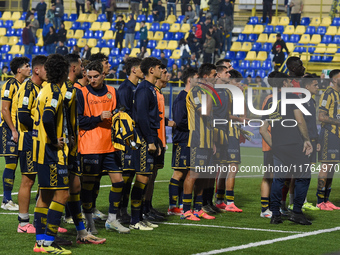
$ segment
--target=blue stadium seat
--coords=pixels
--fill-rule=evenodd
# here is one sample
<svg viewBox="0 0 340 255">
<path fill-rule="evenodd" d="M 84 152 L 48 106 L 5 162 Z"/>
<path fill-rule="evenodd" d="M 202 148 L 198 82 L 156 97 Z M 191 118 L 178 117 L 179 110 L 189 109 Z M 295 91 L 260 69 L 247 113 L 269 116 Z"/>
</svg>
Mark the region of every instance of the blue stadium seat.
<svg viewBox="0 0 340 255">
<path fill-rule="evenodd" d="M 316 34 L 324 35 L 325 34 L 327 29 L 326 28 L 325 26 L 319 26 L 316 32 Z"/>
<path fill-rule="evenodd" d="M 266 24 L 270 23 L 269 22 L 269 18 L 267 16 L 266 19 L 264 23 Z M 261 17 L 259 25 L 260 24 L 262 24 L 263 22 L 263 17 Z"/>
<path fill-rule="evenodd" d="M 80 29 L 85 30 L 85 31 L 90 29 L 91 25 L 91 23 L 89 22 L 83 22 L 83 24 L 81 24 Z"/>
<path fill-rule="evenodd" d="M 77 44 L 77 40 L 73 38 L 71 38 L 67 41 L 66 46 L 68 47 L 72 47 Z"/>
<path fill-rule="evenodd" d="M 135 47 L 137 48 L 141 48 L 140 45 L 140 41 L 138 39 L 137 44 Z"/>
<path fill-rule="evenodd" d="M 22 35 L 23 29 L 18 29 L 17 28 L 16 33 L 15 35 L 19 37 L 23 36 Z"/>
<path fill-rule="evenodd" d="M 225 59 L 228 59 L 233 60 L 235 57 L 235 52 L 233 51 L 227 51 L 225 57 Z"/>
<path fill-rule="evenodd" d="M 3 20 L 0 20 L 0 27 L 4 27 Z"/>
<path fill-rule="evenodd" d="M 4 64 L 5 66 L 4 62 L 0 62 L 0 68 L 2 71 Z"/>
<path fill-rule="evenodd" d="M 305 34 L 310 34 L 311 35 L 315 34 L 316 28 L 315 30 L 315 26 L 308 26 L 306 30 Z"/>
<path fill-rule="evenodd" d="M 308 17 L 305 17 L 301 18 L 301 20 L 300 25 L 307 26 L 310 24 L 310 18 Z"/>
<path fill-rule="evenodd" d="M 173 68 L 172 67 L 172 66 L 175 62 L 174 59 L 170 59 L 172 58 L 168 59 L 168 63 L 167 67 Z"/>
<path fill-rule="evenodd" d="M 326 54 L 323 56 L 322 55 L 321 62 L 331 62 L 333 58 L 333 56 Z"/>
<path fill-rule="evenodd" d="M 335 35 L 333 39 L 332 43 L 339 44 L 340 44 L 340 35 Z"/>
<path fill-rule="evenodd" d="M 123 48 L 120 55 L 123 56 L 126 54 L 130 54 L 131 51 L 130 48 Z"/>
<path fill-rule="evenodd" d="M 172 40 L 173 36 L 173 33 L 171 32 L 166 32 L 164 35 L 163 40 Z"/>
<path fill-rule="evenodd" d="M 174 23 L 178 23 L 181 24 L 183 21 L 185 17 L 185 15 L 180 15 L 179 17 L 178 15 L 177 21 Z"/>
<path fill-rule="evenodd" d="M 255 70 L 247 70 L 244 77 L 248 77 L 248 75 L 251 75 L 252 78 L 255 78 Z"/>
<path fill-rule="evenodd" d="M 155 48 L 157 44 L 155 40 L 149 40 L 148 45 L 147 43 L 147 48 L 154 49 Z"/>
<path fill-rule="evenodd" d="M 183 37 L 184 39 L 184 33 L 180 32 L 176 32 L 178 33 L 175 33 L 173 40 L 177 40 L 178 41 L 182 39 Z"/>
<path fill-rule="evenodd" d="M 20 20 L 24 20 L 25 21 L 26 16 L 27 12 L 23 12 L 21 16 Z"/>
<path fill-rule="evenodd" d="M 181 68 L 182 64 L 182 60 L 180 59 L 176 59 L 175 62 L 176 65 L 177 63 L 178 68 Z"/>
<path fill-rule="evenodd" d="M 87 39 L 94 38 L 93 31 L 88 30 L 86 31 L 85 32 L 83 38 Z"/>
<path fill-rule="evenodd" d="M 78 18 L 77 14 L 73 14 L 75 13 L 69 15 L 71 16 L 68 17 L 68 21 L 69 21 L 73 22 L 77 20 Z"/>
<path fill-rule="evenodd" d="M 80 22 L 73 22 L 73 23 L 70 29 L 74 30 L 78 30 L 79 29 L 81 25 Z"/>
<path fill-rule="evenodd" d="M 146 16 L 144 15 L 140 15 L 136 18 L 138 19 L 135 21 L 140 23 L 142 21 L 146 21 Z"/>
<path fill-rule="evenodd" d="M 38 16 L 36 11 L 34 14 L 34 18 L 37 19 L 38 19 Z"/>
<path fill-rule="evenodd" d="M 272 49 L 272 43 L 264 43 L 263 46 L 262 50 L 268 52 L 270 52 Z"/>
<path fill-rule="evenodd" d="M 168 32 L 170 29 L 170 24 L 166 23 L 163 23 L 161 26 L 161 31 L 164 32 Z"/>
<path fill-rule="evenodd" d="M 338 48 L 336 53 L 340 53 L 340 48 Z"/>
<path fill-rule="evenodd" d="M 13 24 L 13 21 L 11 20 L 6 20 L 4 26 L 4 27 L 8 29 L 11 28 L 12 28 Z"/>
<path fill-rule="evenodd" d="M 237 41 L 238 42 L 245 42 L 247 38 L 247 35 L 245 34 L 239 34 Z"/>
<path fill-rule="evenodd" d="M 155 22 L 154 21 L 153 15 L 149 15 L 147 18 L 146 22 L 151 23 Z"/>
<path fill-rule="evenodd" d="M 274 27 L 271 25 L 267 25 L 264 30 L 263 33 L 270 34 L 274 32 Z"/>
<path fill-rule="evenodd" d="M 116 13 L 114 13 L 112 19 L 112 21 L 115 21 L 117 17 Z"/>
<path fill-rule="evenodd" d="M 301 52 L 306 52 L 306 48 L 302 47 L 301 48 L 301 44 L 297 44 L 294 50 L 294 52 L 303 53 Z"/>
<path fill-rule="evenodd" d="M 231 64 L 233 67 L 233 68 L 238 69 L 239 67 L 239 61 L 235 60 L 233 60 L 232 59 Z"/>
<path fill-rule="evenodd" d="M 254 61 L 253 60 L 250 66 L 251 69 L 254 69 L 259 70 L 261 67 L 261 61 L 257 60 Z"/>
<path fill-rule="evenodd" d="M 116 67 L 119 66 L 120 63 L 119 58 L 115 58 L 113 62 L 112 63 L 112 67 Z"/>
<path fill-rule="evenodd" d="M 331 43 L 332 39 L 332 36 L 330 35 L 324 35 L 321 41 L 321 43 L 327 44 Z"/>
<path fill-rule="evenodd" d="M 149 31 L 155 32 L 160 30 L 160 26 L 159 23 L 152 23 L 151 27 Z"/>
<path fill-rule="evenodd" d="M 262 49 L 262 44 L 257 42 L 253 44 L 252 47 L 251 51 L 261 51 Z"/>
<path fill-rule="evenodd" d="M 113 22 L 111 26 L 110 30 L 115 31 L 116 31 L 115 24 L 117 24 Z"/>
<path fill-rule="evenodd" d="M 308 52 L 310 53 L 314 53 L 315 49 L 316 49 L 314 44 L 306 44 L 311 47 L 308 47 Z"/>
<path fill-rule="evenodd" d="M 321 55 L 319 54 L 315 54 L 317 55 L 312 55 L 310 61 L 313 62 L 321 62 Z"/>
<path fill-rule="evenodd" d="M 48 54 L 44 46 L 40 48 L 40 53 L 39 54 L 43 55 L 47 55 Z"/>
<path fill-rule="evenodd" d="M 118 48 L 113 48 L 111 51 L 110 56 L 113 56 L 118 57 L 120 54 L 120 49 Z"/>
<path fill-rule="evenodd" d="M 102 38 L 104 34 L 103 31 L 95 31 L 94 36 L 95 39 L 101 39 Z"/>
<path fill-rule="evenodd" d="M 266 60 L 264 61 L 263 61 L 262 65 L 262 69 L 265 70 L 271 70 L 272 66 L 272 61 L 270 60 Z"/>
<path fill-rule="evenodd" d="M 140 32 L 135 32 L 135 38 L 133 39 L 137 40 L 140 40 Z"/>
<path fill-rule="evenodd" d="M 108 61 L 111 66 L 113 65 L 114 58 L 112 56 L 108 56 Z"/>
<path fill-rule="evenodd" d="M 279 25 L 275 27 L 275 33 L 281 33 L 281 35 L 284 31 L 284 27 L 285 26 Z"/>
<path fill-rule="evenodd" d="M 256 34 L 249 34 L 248 38 L 247 39 L 248 42 L 256 42 L 258 38 L 258 35 Z"/>
<path fill-rule="evenodd" d="M 169 57 L 170 58 L 172 54 L 171 50 L 167 49 L 163 50 L 163 51 L 165 55 L 165 58 L 168 58 L 169 61 Z"/>
<path fill-rule="evenodd" d="M 17 44 L 18 45 L 22 46 L 23 45 L 22 41 L 22 37 L 19 37 Z"/>
<path fill-rule="evenodd" d="M 97 42 L 96 48 L 97 47 L 101 48 L 106 47 L 107 43 L 105 39 L 99 39 Z"/>
<path fill-rule="evenodd" d="M 7 62 L 9 65 L 9 62 L 11 62 L 13 58 L 13 55 L 11 54 L 5 54 L 5 56 L 3 58 L 3 62 Z"/>
<path fill-rule="evenodd" d="M 15 29 L 11 28 L 10 28 L 8 30 L 7 28 L 6 36 L 15 36 L 15 32 L 16 34 Z"/>
<path fill-rule="evenodd" d="M 20 54 L 15 54 L 15 57 L 22 57 L 24 55 Z"/>
<path fill-rule="evenodd" d="M 112 48 L 116 47 L 115 46 L 115 40 L 113 39 L 109 39 L 107 42 L 107 47 Z"/>
<path fill-rule="evenodd" d="M 238 60 L 244 60 L 244 59 L 246 56 L 246 52 L 239 52 L 241 51 L 237 52 L 235 59 Z"/>
<path fill-rule="evenodd" d="M 37 55 L 41 53 L 40 52 L 39 46 L 33 46 L 33 54 Z"/>
<path fill-rule="evenodd" d="M 298 43 L 300 39 L 300 36 L 298 35 L 293 34 L 292 36 L 291 34 L 289 41 L 288 42 L 294 43 Z"/>
<path fill-rule="evenodd" d="M 258 24 L 258 17 L 256 16 L 252 16 L 254 17 L 250 17 L 249 22 L 247 24 L 251 25 L 255 25 Z"/>
<path fill-rule="evenodd" d="M 159 49 L 154 49 L 151 54 L 152 57 L 160 58 L 161 52 L 161 50 Z"/>
<path fill-rule="evenodd" d="M 68 20 L 68 14 L 66 13 L 64 13 L 63 18 L 64 22 L 66 20 Z"/>
<path fill-rule="evenodd" d="M 97 17 L 97 22 L 107 22 L 107 19 L 106 14 L 99 14 L 98 19 Z"/>
<path fill-rule="evenodd" d="M 332 23 L 331 26 L 340 26 L 340 18 L 334 18 Z"/>
<path fill-rule="evenodd" d="M 10 51 L 10 46 L 8 45 L 5 45 L 1 46 L 1 48 L 0 53 L 3 54 L 4 54 Z"/>
<path fill-rule="evenodd" d="M 285 42 L 288 42 L 289 40 L 289 35 L 287 34 L 282 34 L 281 37 Z"/>
<path fill-rule="evenodd" d="M 247 60 L 243 61 L 242 60 L 240 67 L 240 68 L 245 69 L 249 69 L 250 67 L 250 62 Z"/>
<path fill-rule="evenodd" d="M 258 70 L 256 73 L 256 78 L 258 76 L 262 78 L 262 79 L 266 77 L 266 73 L 265 70 Z"/>
</svg>

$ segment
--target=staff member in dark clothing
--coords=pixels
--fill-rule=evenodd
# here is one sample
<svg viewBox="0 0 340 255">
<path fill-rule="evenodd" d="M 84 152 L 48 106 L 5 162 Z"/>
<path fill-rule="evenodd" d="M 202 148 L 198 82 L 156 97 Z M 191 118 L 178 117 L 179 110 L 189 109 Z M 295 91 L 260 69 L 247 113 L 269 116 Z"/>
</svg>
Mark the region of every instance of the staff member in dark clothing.
<svg viewBox="0 0 340 255">
<path fill-rule="evenodd" d="M 276 48 L 276 53 L 275 53 L 273 58 L 274 70 L 277 71 L 278 71 L 284 62 L 285 58 L 285 56 L 281 49 L 281 45 L 277 45 Z"/>
<path fill-rule="evenodd" d="M 116 35 L 115 44 L 118 49 L 118 43 L 120 46 L 120 50 L 122 50 L 123 46 L 123 41 L 125 32 L 124 31 L 125 23 L 123 19 L 122 21 L 123 16 L 122 15 L 118 15 L 118 21 L 116 23 L 115 28 L 117 31 L 116 30 Z"/>
<path fill-rule="evenodd" d="M 263 0 L 263 22 L 261 23 L 266 23 L 266 18 L 268 13 L 269 15 L 269 23 L 271 23 L 272 17 L 272 8 L 273 0 Z"/>
<path fill-rule="evenodd" d="M 290 54 L 290 53 L 286 45 L 285 41 L 281 38 L 281 34 L 279 33 L 276 35 L 277 39 L 272 48 L 272 53 L 275 54 L 276 50 L 276 46 L 279 45 L 281 46 L 281 50 L 285 49 L 288 55 Z"/>
</svg>

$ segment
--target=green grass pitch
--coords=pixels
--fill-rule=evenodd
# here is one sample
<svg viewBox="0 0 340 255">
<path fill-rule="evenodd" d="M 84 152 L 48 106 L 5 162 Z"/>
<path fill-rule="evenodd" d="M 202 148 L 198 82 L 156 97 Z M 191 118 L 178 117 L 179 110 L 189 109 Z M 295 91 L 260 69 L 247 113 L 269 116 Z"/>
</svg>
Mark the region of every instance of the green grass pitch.
<svg viewBox="0 0 340 255">
<path fill-rule="evenodd" d="M 340 226 L 339 219 L 340 211 L 309 211 L 305 213 L 314 223 L 310 226 L 302 226 L 291 223 L 287 219 L 282 225 L 269 225 L 269 219 L 264 219 L 259 217 L 261 207 L 260 202 L 260 192 L 261 174 L 251 173 L 238 173 L 242 178 L 236 179 L 235 192 L 235 200 L 238 207 L 243 209 L 243 213 L 226 213 L 217 215 L 216 220 L 202 220 L 196 223 L 179 219 L 179 216 L 169 216 L 166 222 L 152 231 L 132 231 L 127 235 L 119 234 L 115 232 L 107 232 L 104 227 L 104 222 L 97 222 L 98 236 L 108 238 L 105 245 L 82 245 L 74 244 L 70 248 L 74 254 L 84 255 L 103 254 L 192 254 L 214 251 L 210 254 L 216 254 L 216 250 L 229 248 L 230 250 L 221 250 L 225 253 L 238 254 L 323 254 L 340 251 L 340 231 L 324 232 L 308 235 L 308 233 L 319 230 L 331 229 Z M 35 235 L 16 233 L 18 224 L 16 212 L 11 212 L 0 209 L 0 254 L 33 254 L 33 250 Z M 168 205 L 168 183 L 172 175 L 171 162 L 171 143 L 166 154 L 165 168 L 159 171 L 155 188 L 153 206 L 159 210 L 166 212 Z M 241 148 L 242 165 L 259 165 L 263 162 L 261 149 L 255 148 Z M 101 187 L 97 203 L 97 208 L 107 214 L 108 206 L 109 187 Z M 336 205 L 340 205 L 340 187 L 339 174 L 336 174 L 333 183 L 331 199 Z M 315 204 L 316 196 L 317 174 L 313 174 L 307 200 Z M 68 232 L 62 236 L 75 242 L 76 231 L 73 225 L 62 224 L 63 227 L 68 228 Z M 13 192 L 17 192 L 21 178 L 19 168 L 16 172 L 15 186 Z M 33 214 L 35 192 L 31 197 L 30 213 Z M 103 177 L 101 185 L 110 185 L 109 178 Z M 0 169 L 4 169 L 4 159 L 0 158 Z M 17 203 L 17 195 L 13 195 L 13 200 Z M 1 184 L 0 193 L 3 194 Z M 30 216 L 31 223 L 34 216 Z M 285 237 L 293 237 L 289 240 Z"/>
</svg>

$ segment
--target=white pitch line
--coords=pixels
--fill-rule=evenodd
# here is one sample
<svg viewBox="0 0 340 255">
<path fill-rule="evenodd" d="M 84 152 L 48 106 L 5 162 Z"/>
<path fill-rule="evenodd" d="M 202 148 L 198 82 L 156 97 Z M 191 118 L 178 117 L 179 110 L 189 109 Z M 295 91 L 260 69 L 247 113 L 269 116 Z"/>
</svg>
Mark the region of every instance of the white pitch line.
<svg viewBox="0 0 340 255">
<path fill-rule="evenodd" d="M 159 224 L 172 225 L 180 225 L 187 226 L 206 227 L 216 228 L 231 229 L 239 230 L 256 231 L 270 232 L 283 233 L 295 233 L 293 234 L 300 233 L 304 233 L 306 232 L 292 231 L 275 230 L 269 229 L 250 228 L 236 227 L 223 226 L 213 225 L 193 224 L 185 223 L 172 223 L 162 222 L 158 222 Z"/>
<path fill-rule="evenodd" d="M 318 235 L 324 233 L 328 233 L 340 230 L 340 227 L 336 227 L 334 228 L 326 229 L 308 232 L 303 233 L 289 236 L 285 237 L 267 240 L 243 245 L 230 247 L 211 251 L 194 254 L 195 255 L 207 255 L 218 254 L 233 251 L 241 250 L 260 246 L 272 244 L 278 242 L 279 242 L 296 239 L 305 237 L 310 236 Z"/>
</svg>

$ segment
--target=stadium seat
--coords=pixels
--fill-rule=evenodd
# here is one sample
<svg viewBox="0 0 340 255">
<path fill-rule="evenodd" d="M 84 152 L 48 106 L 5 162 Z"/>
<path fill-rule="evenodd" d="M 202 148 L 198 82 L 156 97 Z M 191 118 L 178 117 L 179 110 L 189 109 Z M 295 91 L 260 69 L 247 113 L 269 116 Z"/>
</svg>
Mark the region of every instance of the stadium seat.
<svg viewBox="0 0 340 255">
<path fill-rule="evenodd" d="M 110 29 L 110 22 L 102 22 L 100 28 L 101 31 L 106 31 Z"/>
<path fill-rule="evenodd" d="M 153 15 L 149 15 L 147 18 L 146 22 L 151 23 L 155 22 L 154 21 Z"/>
<path fill-rule="evenodd" d="M 6 28 L 0 28 L 0 36 L 5 36 L 7 31 L 6 32 Z"/>
<path fill-rule="evenodd" d="M 249 34 L 253 33 L 253 26 L 251 25 L 246 25 L 244 28 L 243 32 L 241 33 L 245 34 Z"/>
<path fill-rule="evenodd" d="M 255 75 L 257 77 L 258 76 L 262 78 L 262 79 L 266 77 L 266 73 L 265 70 L 258 70 Z"/>
<path fill-rule="evenodd" d="M 319 44 L 321 41 L 321 36 L 316 34 L 314 34 L 311 39 L 310 43 L 315 44 Z"/>
<path fill-rule="evenodd" d="M 245 42 L 247 38 L 247 35 L 246 34 L 242 34 L 242 33 L 238 35 L 237 43 L 238 42 Z"/>
<path fill-rule="evenodd" d="M 311 26 L 307 27 L 305 34 L 310 34 L 311 35 L 315 34 L 316 30 L 315 26 Z"/>
<path fill-rule="evenodd" d="M 2 15 L 2 17 L 0 19 L 3 20 L 11 20 L 11 15 L 12 17 L 11 12 L 7 11 L 5 11 Z"/>
<path fill-rule="evenodd" d="M 175 32 L 173 33 L 179 32 L 180 28 L 180 25 L 176 23 L 175 23 L 171 25 L 169 32 Z"/>
<path fill-rule="evenodd" d="M 169 43 L 167 47 L 167 49 L 174 50 L 178 48 L 178 42 L 173 40 L 172 40 L 170 41 L 169 42 Z"/>
<path fill-rule="evenodd" d="M 254 16 L 249 18 L 249 22 L 246 24 L 252 25 L 256 25 L 260 22 L 259 21 L 257 16 Z"/>
<path fill-rule="evenodd" d="M 255 78 L 255 70 L 247 70 L 244 76 L 244 77 L 248 77 L 249 75 L 253 78 Z"/>
<path fill-rule="evenodd" d="M 106 47 L 107 44 L 105 39 L 99 39 L 97 42 L 96 48 L 97 47 L 101 48 Z"/>
<path fill-rule="evenodd" d="M 326 34 L 327 35 L 335 36 L 337 33 L 337 27 L 331 26 L 330 25 L 327 29 Z"/>
<path fill-rule="evenodd" d="M 106 40 L 112 39 L 113 37 L 113 31 L 109 30 L 105 31 L 105 32 L 102 38 Z"/>
<path fill-rule="evenodd" d="M 82 13 L 82 15 L 81 13 L 76 21 L 79 22 L 87 22 L 88 20 L 88 14 Z"/>
<path fill-rule="evenodd" d="M 40 51 L 39 46 L 33 46 L 33 54 L 37 55 L 38 53 L 39 55 Z"/>
<path fill-rule="evenodd" d="M 95 31 L 100 30 L 100 26 L 101 26 L 100 22 L 93 22 L 91 25 L 90 29 L 91 31 Z"/>
<path fill-rule="evenodd" d="M 305 34 L 301 36 L 299 43 L 304 44 L 308 44 L 310 41 L 310 35 L 309 34 Z"/>
<path fill-rule="evenodd" d="M 274 32 L 274 27 L 271 25 L 267 25 L 264 30 L 263 33 L 270 34 Z"/>
<path fill-rule="evenodd" d="M 153 50 L 156 46 L 156 41 L 154 40 L 149 40 L 147 46 L 147 48 L 149 48 Z"/>
<path fill-rule="evenodd" d="M 239 42 L 233 42 L 232 46 L 231 47 L 230 51 L 239 51 L 241 48 L 241 43 Z"/>
<path fill-rule="evenodd" d="M 319 26 L 316 32 L 316 34 L 325 35 L 326 31 L 326 27 L 322 26 Z"/>
<path fill-rule="evenodd" d="M 319 26 L 321 22 L 320 21 L 320 17 L 313 17 L 311 21 L 310 26 Z"/>
<path fill-rule="evenodd" d="M 233 51 L 227 51 L 225 57 L 225 59 L 228 59 L 233 60 L 235 57 L 235 52 Z"/>
<path fill-rule="evenodd" d="M 274 33 L 281 33 L 281 35 L 284 31 L 284 26 L 280 25 L 278 25 L 276 26 L 274 31 L 276 32 Z"/>
<path fill-rule="evenodd" d="M 136 20 L 136 22 L 140 22 L 139 23 L 142 21 L 146 21 L 146 16 L 142 14 L 143 15 L 139 15 Z"/>
<path fill-rule="evenodd" d="M 184 34 L 180 32 L 178 32 L 174 34 L 174 36 L 173 40 L 179 41 L 180 40 L 183 38 L 184 38 Z"/>
<path fill-rule="evenodd" d="M 78 17 L 77 18 L 77 14 L 73 14 L 75 13 L 69 15 L 71 16 L 68 17 L 68 21 L 72 22 L 76 21 Z"/>
<path fill-rule="evenodd" d="M 254 51 L 249 51 L 246 56 L 245 59 L 246 60 L 241 63 L 241 67 L 242 69 L 242 64 L 247 61 L 248 61 L 248 65 L 250 60 L 251 61 L 252 61 L 256 59 L 256 52 Z M 237 54 L 240 53 L 239 51 Z M 248 67 L 246 68 L 249 68 L 249 64 Z"/>
<path fill-rule="evenodd" d="M 89 22 L 83 22 L 80 27 L 79 29 L 81 29 L 85 31 L 90 29 L 91 27 L 91 23 Z"/>
<path fill-rule="evenodd" d="M 154 40 L 160 41 L 158 40 L 163 40 L 164 34 L 163 36 L 163 32 L 158 32 L 160 31 L 156 32 L 155 32 L 154 36 Z"/>
<path fill-rule="evenodd" d="M 40 46 L 40 47 L 44 46 L 44 42 L 42 37 L 41 36 L 38 40 L 38 41 L 36 45 L 36 46 Z"/>
<path fill-rule="evenodd" d="M 13 21 L 11 20 L 6 20 L 4 24 L 4 27 L 8 29 L 11 29 L 13 26 Z"/>
<path fill-rule="evenodd" d="M 295 47 L 294 44 L 295 43 L 286 43 L 287 49 L 288 47 L 289 52 L 293 52 Z"/>
<path fill-rule="evenodd" d="M 307 47 L 308 45 L 307 50 L 309 53 L 314 53 L 316 48 L 315 49 L 315 45 L 313 44 L 308 44 Z"/>
<path fill-rule="evenodd" d="M 246 56 L 246 53 L 244 52 L 238 51 L 235 57 L 236 60 L 244 60 Z"/>
<path fill-rule="evenodd" d="M 104 33 L 102 32 L 104 31 L 96 31 L 94 34 L 94 38 L 97 39 L 98 39 L 102 38 Z"/>
<path fill-rule="evenodd" d="M 19 37 L 13 36 L 11 37 L 10 37 L 8 41 L 8 45 L 12 45 L 10 46 L 15 45 L 18 43 L 19 39 Z"/>
<path fill-rule="evenodd" d="M 175 59 L 180 59 L 181 55 L 180 54 L 180 50 L 174 50 L 172 53 L 172 54 L 171 58 L 177 60 Z"/>
<path fill-rule="evenodd" d="M 111 39 L 107 40 L 107 47 L 111 48 L 110 49 L 115 47 L 115 40 L 114 39 Z"/>
<path fill-rule="evenodd" d="M 84 34 L 84 31 L 82 30 L 76 30 L 74 34 L 74 37 L 72 37 L 78 39 L 83 38 Z"/>
<path fill-rule="evenodd" d="M 272 19 L 271 23 L 269 24 L 275 26 L 279 24 L 280 24 L 279 19 L 277 16 L 273 16 Z"/>
<path fill-rule="evenodd" d="M 285 16 L 286 17 L 281 17 L 280 20 L 279 24 L 285 26 L 289 25 L 290 22 L 289 17 Z"/>
<path fill-rule="evenodd" d="M 267 42 L 263 44 L 263 46 L 262 51 L 269 52 L 272 50 L 273 44 L 268 42 L 267 44 Z"/>
<path fill-rule="evenodd" d="M 326 44 L 327 44 L 331 43 L 332 39 L 332 36 L 330 35 L 324 35 L 322 38 L 321 43 Z"/>
<path fill-rule="evenodd" d="M 14 45 L 10 48 L 12 49 L 7 53 L 12 54 L 20 54 L 21 53 L 21 49 L 19 45 Z M 5 55 L 8 57 L 10 56 L 7 56 L 8 54 Z"/>
<path fill-rule="evenodd" d="M 6 36 L 12 37 L 10 36 L 15 36 L 16 31 L 14 30 L 16 29 L 10 28 L 8 30 L 7 28 Z"/>
<path fill-rule="evenodd" d="M 340 44 L 340 35 L 335 35 L 333 39 L 332 43 L 339 44 Z"/>
<path fill-rule="evenodd" d="M 270 34 L 268 38 L 267 42 L 274 43 L 275 43 L 277 39 L 276 34 Z"/>
<path fill-rule="evenodd" d="M 262 64 L 262 69 L 267 70 L 271 70 L 272 66 L 272 64 L 271 60 L 265 60 Z"/>
<path fill-rule="evenodd" d="M 294 52 L 296 52 L 301 53 L 306 51 L 306 48 L 302 47 L 302 46 L 297 44 L 294 50 Z"/>
<path fill-rule="evenodd" d="M 258 51 L 262 50 L 262 44 L 257 42 L 253 44 L 252 47 L 251 51 Z"/>
<path fill-rule="evenodd" d="M 170 58 L 172 53 L 170 49 L 167 49 L 163 50 L 163 51 L 165 55 L 165 57 L 169 59 Z"/>
<path fill-rule="evenodd" d="M 331 26 L 340 26 L 340 18 L 334 17 L 333 21 L 332 22 Z"/>
<path fill-rule="evenodd" d="M 242 51 L 246 51 L 247 52 L 251 50 L 252 46 L 253 45 L 249 42 L 244 42 L 242 45 L 241 49 L 238 50 Z"/>
<path fill-rule="evenodd" d="M 172 24 L 176 22 L 176 16 L 174 15 L 169 15 L 166 20 L 165 23 L 167 23 Z"/>
<path fill-rule="evenodd" d="M 152 52 L 151 57 L 153 57 L 160 58 L 161 52 L 161 50 L 159 49 L 154 49 Z"/>
<path fill-rule="evenodd" d="M 331 25 L 332 23 L 331 17 L 324 17 L 322 20 L 321 24 L 320 25 L 320 26 L 324 26 L 327 27 Z"/>
<path fill-rule="evenodd" d="M 305 26 L 299 25 L 298 25 L 295 30 L 295 34 L 302 35 L 306 32 L 306 30 Z"/>
<path fill-rule="evenodd" d="M 302 17 L 300 23 L 300 25 L 307 26 L 310 24 L 310 18 L 308 17 Z"/>
<path fill-rule="evenodd" d="M 290 40 L 288 42 L 294 43 L 298 43 L 300 39 L 300 37 L 301 36 L 297 35 L 294 34 L 290 36 Z"/>
<path fill-rule="evenodd" d="M 256 34 L 261 34 L 264 30 L 264 26 L 262 25 L 255 25 L 253 33 Z"/>
<path fill-rule="evenodd" d="M 1 47 L 0 52 L 1 54 L 5 54 L 9 52 L 10 50 L 10 49 L 9 45 L 4 45 L 2 46 Z"/>
<path fill-rule="evenodd" d="M 335 44 L 329 44 L 326 49 L 326 52 L 325 53 L 331 54 L 335 54 L 337 51 L 337 45 Z"/>
<path fill-rule="evenodd" d="M 161 31 L 164 32 L 164 33 L 169 31 L 170 29 L 170 24 L 166 23 L 163 23 L 161 26 Z"/>
<path fill-rule="evenodd" d="M 94 36 L 93 31 L 87 30 L 89 31 L 85 31 L 85 33 L 83 37 L 84 38 L 88 39 L 93 38 L 94 38 Z"/>
<path fill-rule="evenodd" d="M 294 34 L 295 30 L 294 26 L 292 25 L 288 25 L 285 27 L 284 34 L 289 34 L 290 35 Z"/>
<path fill-rule="evenodd" d="M 264 51 L 260 51 L 257 56 L 256 60 L 263 61 L 265 61 L 267 58 L 268 57 L 267 52 Z"/>
<path fill-rule="evenodd" d="M 100 52 L 100 48 L 96 47 L 92 47 L 91 50 L 91 54 L 96 54 Z"/>
<path fill-rule="evenodd" d="M 120 56 L 120 49 L 118 48 L 113 48 L 110 53 L 110 56 L 116 57 Z"/>
<path fill-rule="evenodd" d="M 14 23 L 12 28 L 15 29 L 21 29 L 25 27 L 25 23 L 21 20 L 16 20 Z"/>
<path fill-rule="evenodd" d="M 156 47 L 156 49 L 163 50 L 167 48 L 167 41 L 162 40 L 160 41 L 159 41 Z"/>
<path fill-rule="evenodd" d="M 321 55 L 319 54 L 314 54 L 313 56 L 312 54 L 310 61 L 313 62 L 321 62 Z"/>
<path fill-rule="evenodd" d="M 266 34 L 260 34 L 258 39 L 257 42 L 262 43 L 266 43 L 268 40 L 268 35 Z"/>
<path fill-rule="evenodd" d="M 23 12 L 21 15 L 20 20 L 26 21 L 25 20 L 27 12 Z"/>
<path fill-rule="evenodd" d="M 186 33 L 190 31 L 191 27 L 190 29 L 190 24 L 183 24 L 180 29 L 180 32 Z"/>
<path fill-rule="evenodd" d="M 185 17 L 185 15 L 180 15 L 179 17 L 178 15 L 176 22 L 174 23 L 177 23 L 182 24 Z"/>
<path fill-rule="evenodd" d="M 86 47 L 85 46 L 87 43 L 86 39 L 82 38 L 77 41 L 77 46 L 80 48 Z"/>
<path fill-rule="evenodd" d="M 87 19 L 88 22 L 92 23 L 96 21 L 97 19 L 97 14 L 92 13 L 90 14 L 89 15 Z"/>
<path fill-rule="evenodd" d="M 64 21 L 65 31 L 66 29 L 68 32 L 69 28 L 70 30 L 73 24 L 73 22 L 69 21 Z"/>
<path fill-rule="evenodd" d="M 168 58 L 168 63 L 167 67 L 173 68 L 172 67 L 172 66 L 175 62 L 175 60 L 170 58 L 169 60 Z"/>
<path fill-rule="evenodd" d="M 285 34 L 282 34 L 281 36 L 282 40 L 284 40 L 286 42 L 290 41 L 289 40 L 289 35 Z"/>
<path fill-rule="evenodd" d="M 239 61 L 235 60 L 233 60 L 232 59 L 231 64 L 235 69 L 239 68 Z"/>
<path fill-rule="evenodd" d="M 325 55 L 321 57 L 321 62 L 331 62 L 333 58 L 331 55 L 325 54 Z"/>
<path fill-rule="evenodd" d="M 155 32 L 160 30 L 160 26 L 159 23 L 152 23 L 150 30 L 151 31 Z"/>
<path fill-rule="evenodd" d="M 71 27 L 70 29 L 75 30 L 81 29 L 80 28 L 81 24 L 79 23 L 81 22 L 74 22 Z"/>
<path fill-rule="evenodd" d="M 321 43 L 317 45 L 315 50 L 314 53 L 325 53 L 326 51 L 326 45 L 325 44 L 321 44 Z"/>
<path fill-rule="evenodd" d="M 133 48 L 130 54 L 130 57 L 137 57 L 137 54 L 140 53 L 140 49 L 138 48 Z"/>
<path fill-rule="evenodd" d="M 120 55 L 123 57 L 125 54 L 130 54 L 131 51 L 130 48 L 123 48 L 121 51 Z"/>
<path fill-rule="evenodd" d="M 257 60 L 256 60 L 252 61 L 252 62 L 250 66 L 251 69 L 257 70 L 261 69 L 261 62 Z"/>
<path fill-rule="evenodd" d="M 99 14 L 97 20 L 95 21 L 100 22 L 106 22 L 107 20 L 106 14 Z"/>
<path fill-rule="evenodd" d="M 240 66 L 241 69 L 249 69 L 250 67 L 250 63 L 248 59 L 247 61 L 248 53 L 247 56 L 245 60 L 243 61 L 242 62 Z"/>
<path fill-rule="evenodd" d="M 247 39 L 248 42 L 256 42 L 258 38 L 258 35 L 256 34 L 250 34 Z"/>
<path fill-rule="evenodd" d="M 333 58 L 332 62 L 340 62 L 340 54 L 335 54 L 334 58 Z"/>
<path fill-rule="evenodd" d="M 66 44 L 67 47 L 72 47 L 77 44 L 77 40 L 73 38 L 72 38 L 68 39 L 68 40 Z"/>
<path fill-rule="evenodd" d="M 97 40 L 93 38 L 89 39 L 88 39 L 87 43 L 90 48 L 92 48 L 96 46 L 97 44 Z M 91 53 L 92 55 L 92 51 L 91 49 Z"/>
</svg>

